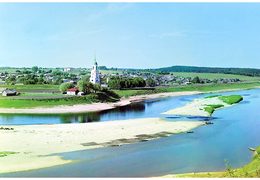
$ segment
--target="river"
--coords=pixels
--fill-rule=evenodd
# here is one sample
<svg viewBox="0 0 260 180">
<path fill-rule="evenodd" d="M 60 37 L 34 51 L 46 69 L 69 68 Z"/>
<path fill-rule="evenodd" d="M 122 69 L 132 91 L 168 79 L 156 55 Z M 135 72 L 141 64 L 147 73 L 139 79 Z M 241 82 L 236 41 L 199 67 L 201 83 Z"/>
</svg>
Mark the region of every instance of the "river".
<svg viewBox="0 0 260 180">
<path fill-rule="evenodd" d="M 67 123 L 86 123 L 96 121 L 125 120 L 134 118 L 157 117 L 162 117 L 170 121 L 191 120 L 211 120 L 214 124 L 194 129 L 194 133 L 186 134 L 181 134 L 150 141 L 114 147 L 86 150 L 60 154 L 63 158 L 77 160 L 75 163 L 29 171 L 5 174 L 1 174 L 2 177 L 105 177 L 145 177 L 158 176 L 175 173 L 180 173 L 210 171 L 218 171 L 225 170 L 227 163 L 234 167 L 240 167 L 251 161 L 252 155 L 248 148 L 260 145 L 260 113 L 259 109 L 260 101 L 260 89 L 246 90 L 233 92 L 217 93 L 220 94 L 238 94 L 242 95 L 244 99 L 240 104 L 224 109 L 216 111 L 211 119 L 205 119 L 198 117 L 167 117 L 160 114 L 170 109 L 181 106 L 191 101 L 195 98 L 199 98 L 209 95 L 204 94 L 166 98 L 146 101 L 115 109 L 96 113 L 90 113 L 74 115 L 53 115 L 49 116 L 29 115 L 0 115 L 0 124 L 6 124 L 10 125 L 19 124 L 44 124 Z"/>
</svg>

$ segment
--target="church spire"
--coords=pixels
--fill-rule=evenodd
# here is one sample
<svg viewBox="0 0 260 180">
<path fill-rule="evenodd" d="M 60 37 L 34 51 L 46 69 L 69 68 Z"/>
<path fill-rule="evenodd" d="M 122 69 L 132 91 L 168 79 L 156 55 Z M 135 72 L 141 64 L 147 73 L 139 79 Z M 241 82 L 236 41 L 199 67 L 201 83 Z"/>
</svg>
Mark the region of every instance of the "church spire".
<svg viewBox="0 0 260 180">
<path fill-rule="evenodd" d="M 94 65 L 97 65 L 96 57 L 96 53 L 95 51 L 94 58 Z"/>
<path fill-rule="evenodd" d="M 95 52 L 94 59 L 94 64 L 92 69 L 91 72 L 90 82 L 94 84 L 100 84 L 100 76 L 98 68 L 98 65 L 96 59 L 96 54 Z"/>
</svg>

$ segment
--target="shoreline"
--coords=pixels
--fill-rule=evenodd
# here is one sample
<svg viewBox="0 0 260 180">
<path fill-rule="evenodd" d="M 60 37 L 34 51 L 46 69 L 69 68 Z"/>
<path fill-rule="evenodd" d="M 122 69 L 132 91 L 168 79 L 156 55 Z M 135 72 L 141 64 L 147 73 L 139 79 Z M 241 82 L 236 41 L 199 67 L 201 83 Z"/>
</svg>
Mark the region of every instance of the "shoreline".
<svg viewBox="0 0 260 180">
<path fill-rule="evenodd" d="M 225 174 L 224 170 L 222 171 L 218 171 L 202 172 L 194 172 L 182 173 L 172 174 L 162 175 L 164 176 L 154 177 L 157 178 L 217 178 L 215 177 L 216 175 L 220 177 L 216 177 L 219 178 L 224 178 L 220 176 L 222 175 L 223 176 L 224 172 Z M 211 176 L 213 177 L 210 177 Z"/>
<path fill-rule="evenodd" d="M 233 106 L 234 105 L 238 103 L 232 104 L 228 104 L 221 100 L 217 97 L 213 97 L 211 98 L 203 98 L 195 99 L 192 101 L 183 106 L 172 109 L 162 113 L 162 114 L 172 116 L 192 116 L 207 117 L 211 117 L 215 110 L 217 110 Z M 213 110 L 214 111 L 210 113 L 205 110 L 205 108 L 212 105 L 221 106 Z"/>
<path fill-rule="evenodd" d="M 21 109 L 15 108 L 0 108 L 0 114 L 71 114 L 82 113 L 95 112 L 113 109 L 119 107 L 126 106 L 132 103 L 145 101 L 146 100 L 151 99 L 155 99 L 168 97 L 179 96 L 191 95 L 200 94 L 204 92 L 196 91 L 184 91 L 182 92 L 170 92 L 160 93 L 145 95 L 132 96 L 128 98 L 121 98 L 120 101 L 113 103 L 101 103 L 83 104 L 71 105 L 73 106 L 64 105 L 51 107 L 47 107 L 25 108 Z"/>
<path fill-rule="evenodd" d="M 51 114 L 53 115 L 58 114 L 74 114 L 81 113 L 96 112 L 113 109 L 119 107 L 121 107 L 129 105 L 132 103 L 146 101 L 144 100 L 163 98 L 169 97 L 180 96 L 190 95 L 203 94 L 210 93 L 227 92 L 245 90 L 256 89 L 260 88 L 259 86 L 252 88 L 227 89 L 213 91 L 209 91 L 205 92 L 201 91 L 190 91 L 172 92 L 168 92 L 151 94 L 143 95 L 131 96 L 127 98 L 121 98 L 120 101 L 113 103 L 100 103 L 84 104 L 68 105 L 64 105 L 49 107 L 24 108 L 0 108 L 0 115 L 3 114 L 40 114 L 38 115 Z"/>
<path fill-rule="evenodd" d="M 0 134 L 2 141 L 0 141 L 0 152 L 18 152 L 1 158 L 0 170 L 0 174 L 37 169 L 65 164 L 74 162 L 70 160 L 65 160 L 56 154 L 67 152 L 97 148 L 119 146 L 124 144 L 128 144 L 146 141 L 158 138 L 165 137 L 175 134 L 186 132 L 198 127 L 207 124 L 203 121 L 166 121 L 160 118 L 145 118 L 141 119 L 135 119 L 100 122 L 96 122 L 84 124 L 63 124 L 41 125 L 19 125 L 11 126 L 13 129 L 6 130 L 4 129 L 0 130 Z M 166 97 L 171 96 L 177 96 L 184 93 L 183 92 L 165 93 L 137 96 L 128 98 L 128 101 L 137 102 L 149 99 Z M 202 92 L 189 92 L 189 94 L 197 94 Z M 5 127 L 11 128 L 10 125 L 2 125 L 2 127 Z"/>
<path fill-rule="evenodd" d="M 141 142 L 186 132 L 198 127 L 206 124 L 202 121 L 167 121 L 160 118 L 144 118 L 142 119 L 121 120 L 104 122 L 98 122 L 82 124 L 64 124 L 42 125 L 20 125 L 12 126 L 13 130 L 1 130 L 0 133 L 1 138 L 0 145 L 0 152 L 16 152 L 16 154 L 11 154 L 0 158 L 0 173 L 7 173 L 30 170 L 70 163 L 73 161 L 69 160 L 64 160 L 57 154 L 61 153 L 98 148 L 118 146 Z M 9 126 L 1 126 L 4 127 L 11 127 Z"/>
</svg>

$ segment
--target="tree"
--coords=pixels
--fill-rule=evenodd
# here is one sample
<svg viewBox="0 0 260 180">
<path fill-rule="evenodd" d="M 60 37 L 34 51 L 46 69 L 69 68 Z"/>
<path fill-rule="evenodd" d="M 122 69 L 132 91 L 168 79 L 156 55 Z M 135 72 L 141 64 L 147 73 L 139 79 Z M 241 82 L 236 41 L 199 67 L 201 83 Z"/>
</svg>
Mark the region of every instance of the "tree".
<svg viewBox="0 0 260 180">
<path fill-rule="evenodd" d="M 109 80 L 108 85 L 111 89 L 117 89 L 128 88 L 141 87 L 145 87 L 146 85 L 146 83 L 144 79 L 140 77 L 130 78 L 126 78 L 114 77 Z"/>
<path fill-rule="evenodd" d="M 200 80 L 198 76 L 197 76 L 192 79 L 192 83 L 197 84 L 195 83 L 200 83 Z"/>
<path fill-rule="evenodd" d="M 10 76 L 5 80 L 6 84 L 11 85 L 15 85 L 16 81 L 16 77 L 14 76 Z"/>
<path fill-rule="evenodd" d="M 23 83 L 24 85 L 29 84 L 37 84 L 38 80 L 37 76 L 33 74 L 26 74 L 26 75 L 23 80 Z"/>
<path fill-rule="evenodd" d="M 146 81 L 146 85 L 150 87 L 152 87 L 156 86 L 156 84 L 155 80 L 151 79 L 153 78 L 148 78 Z"/>
<path fill-rule="evenodd" d="M 115 77 L 111 78 L 108 82 L 108 86 L 112 89 L 120 89 L 121 87 L 120 82 L 120 78 L 118 77 Z"/>
<path fill-rule="evenodd" d="M 102 88 L 101 87 L 99 84 L 93 84 L 93 87 L 92 87 L 95 93 L 101 91 Z"/>
<path fill-rule="evenodd" d="M 81 77 L 81 81 L 82 80 L 86 82 L 89 82 L 90 78 L 90 75 L 85 75 Z"/>
<path fill-rule="evenodd" d="M 58 85 L 62 83 L 63 82 L 63 78 L 59 76 L 53 81 L 53 84 Z"/>
<path fill-rule="evenodd" d="M 33 66 L 32 69 L 32 70 L 35 74 L 37 72 L 39 68 L 37 66 Z"/>
<path fill-rule="evenodd" d="M 38 78 L 38 84 L 45 84 L 45 79 L 44 81 L 43 77 L 39 77 L 41 78 Z"/>
<path fill-rule="evenodd" d="M 77 84 L 77 86 L 80 92 L 81 91 L 85 93 L 85 94 L 89 94 L 93 89 L 93 84 L 89 82 L 81 80 L 79 80 Z"/>
<path fill-rule="evenodd" d="M 62 83 L 59 88 L 59 90 L 63 93 L 67 91 L 69 89 L 74 87 L 74 85 L 72 83 L 68 82 L 64 83 Z"/>
</svg>

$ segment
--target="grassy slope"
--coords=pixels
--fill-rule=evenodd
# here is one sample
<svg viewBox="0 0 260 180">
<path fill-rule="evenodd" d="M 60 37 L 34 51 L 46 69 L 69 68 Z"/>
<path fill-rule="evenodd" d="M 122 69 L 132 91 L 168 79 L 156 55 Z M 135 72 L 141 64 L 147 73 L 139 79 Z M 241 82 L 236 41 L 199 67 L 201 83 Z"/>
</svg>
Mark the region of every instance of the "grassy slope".
<svg viewBox="0 0 260 180">
<path fill-rule="evenodd" d="M 260 77 L 253 77 L 241 75 L 228 74 L 216 73 L 197 73 L 181 72 L 173 72 L 173 75 L 177 76 L 186 77 L 191 77 L 193 78 L 197 76 L 200 78 L 211 79 L 209 80 L 224 78 L 222 79 L 227 78 L 233 79 L 237 78 L 241 80 L 242 81 L 260 81 Z"/>
<path fill-rule="evenodd" d="M 90 103 L 94 101 L 90 100 L 92 99 L 87 97 L 85 99 L 81 98 L 74 99 L 72 98 L 54 99 L 44 99 L 46 100 L 38 99 L 1 99 L 0 102 L 0 107 L 3 108 L 24 108 L 43 107 L 48 107 L 60 105 L 70 105 L 86 103 Z"/>
<path fill-rule="evenodd" d="M 58 85 L 16 85 L 14 86 L 8 86 L 8 88 L 13 88 L 18 90 L 22 95 L 15 97 L 0 97 L 0 108 L 28 108 L 44 106 L 69 105 L 80 104 L 105 101 L 107 97 L 99 98 L 91 96 L 86 96 L 86 99 L 78 97 L 70 98 L 59 93 L 58 92 Z M 118 90 L 114 91 L 121 97 L 126 97 L 136 95 L 140 95 L 157 93 L 168 92 L 193 91 L 197 91 L 206 92 L 221 90 L 230 89 L 244 89 L 258 87 L 260 86 L 260 82 L 255 82 L 251 83 L 245 83 L 227 84 L 193 85 L 182 86 L 170 87 L 161 87 L 154 90 Z M 113 99 L 108 97 L 108 101 L 113 101 Z M 1 85 L 0 88 L 6 86 Z"/>
<path fill-rule="evenodd" d="M 197 173 L 191 173 L 176 175 L 173 177 L 195 177 L 193 178 L 202 177 L 241 177 L 239 178 L 246 177 L 260 177 L 260 145 L 257 149 L 258 154 L 254 156 L 251 162 L 246 165 L 242 167 L 237 169 L 233 169 L 229 166 L 227 166 L 226 171 L 222 172 L 215 172 Z M 167 176 L 170 177 L 172 176 Z"/>
<path fill-rule="evenodd" d="M 190 91 L 195 91 L 208 92 L 221 90 L 236 89 L 248 89 L 258 87 L 260 87 L 260 82 L 254 82 L 250 83 L 245 83 L 225 84 L 216 84 L 196 85 L 188 85 L 184 86 L 166 87 L 157 88 L 154 90 L 116 90 L 114 91 L 122 97 L 127 97 L 137 95 L 149 94 L 167 92 L 171 92 Z"/>
<path fill-rule="evenodd" d="M 59 85 L 6 85 L 2 84 L 1 86 L 0 84 L 0 88 L 3 88 L 16 89 L 16 90 L 24 92 L 24 91 L 39 90 L 43 89 L 46 90 L 51 90 L 55 91 L 59 90 Z"/>
<path fill-rule="evenodd" d="M 18 96 L 12 96 L 6 97 L 0 96 L 0 108 L 22 108 L 45 107 L 50 107 L 60 105 L 67 105 L 84 104 L 88 104 L 96 102 L 113 102 L 117 100 L 109 95 L 107 95 L 103 93 L 91 94 L 83 97 L 71 96 L 64 95 L 59 92 L 59 86 L 57 85 L 14 85 L 12 86 L 0 85 L 0 88 L 6 88 L 15 89 L 19 92 L 22 93 Z"/>
</svg>

